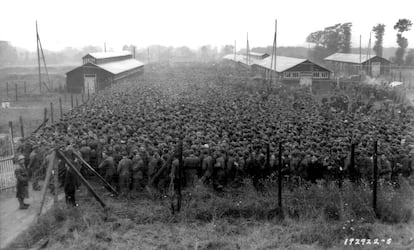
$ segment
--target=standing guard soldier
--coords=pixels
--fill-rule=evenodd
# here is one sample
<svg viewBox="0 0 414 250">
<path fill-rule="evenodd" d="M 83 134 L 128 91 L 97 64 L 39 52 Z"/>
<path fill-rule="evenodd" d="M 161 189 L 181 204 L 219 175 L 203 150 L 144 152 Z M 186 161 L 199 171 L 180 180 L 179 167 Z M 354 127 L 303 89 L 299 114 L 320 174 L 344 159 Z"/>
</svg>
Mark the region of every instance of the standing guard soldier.
<svg viewBox="0 0 414 250">
<path fill-rule="evenodd" d="M 27 209 L 29 206 L 29 204 L 24 203 L 24 199 L 29 197 L 28 196 L 28 185 L 29 177 L 28 172 L 25 166 L 25 159 L 23 155 L 19 155 L 18 158 L 18 166 L 15 171 L 15 176 L 17 181 L 16 186 L 16 191 L 17 189 L 16 196 L 17 200 L 18 198 L 19 204 L 19 209 Z"/>
</svg>

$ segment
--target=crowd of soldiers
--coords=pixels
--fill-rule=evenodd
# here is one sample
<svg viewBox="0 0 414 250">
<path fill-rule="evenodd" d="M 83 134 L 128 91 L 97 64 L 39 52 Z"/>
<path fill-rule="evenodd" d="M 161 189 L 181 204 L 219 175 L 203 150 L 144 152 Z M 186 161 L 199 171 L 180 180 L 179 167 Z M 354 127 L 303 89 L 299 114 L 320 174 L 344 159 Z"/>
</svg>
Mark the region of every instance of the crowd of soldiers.
<svg viewBox="0 0 414 250">
<path fill-rule="evenodd" d="M 350 91 L 338 90 L 321 102 L 308 88 L 275 87 L 265 99 L 262 94 L 243 87 L 240 80 L 241 73 L 237 69 L 220 65 L 192 64 L 193 65 L 147 67 L 146 73 L 140 77 L 110 88 L 93 95 L 88 102 L 68 113 L 59 122 L 44 128 L 42 132 L 27 139 L 21 146 L 27 166 L 41 166 L 34 158 L 46 149 L 57 146 L 79 152 L 85 160 L 123 193 L 133 190 L 140 191 L 148 186 L 155 187 L 160 191 L 168 189 L 171 184 L 171 174 L 179 163 L 177 147 L 181 141 L 183 149 L 183 184 L 188 187 L 199 183 L 210 185 L 219 191 L 227 186 L 239 186 L 247 176 L 258 186 L 261 180 L 279 168 L 279 143 L 283 144 L 281 157 L 283 175 L 299 177 L 313 182 L 319 179 L 336 179 L 339 173 L 346 178 L 349 174 L 351 144 L 355 145 L 355 174 L 360 178 L 372 177 L 373 151 L 374 141 L 378 141 L 378 148 L 380 172 L 383 178 L 391 178 L 400 175 L 408 176 L 412 175 L 411 126 L 413 110 L 404 106 L 396 106 L 393 101 L 386 101 L 391 95 L 391 91 L 379 90 L 374 86 L 353 85 Z"/>
</svg>

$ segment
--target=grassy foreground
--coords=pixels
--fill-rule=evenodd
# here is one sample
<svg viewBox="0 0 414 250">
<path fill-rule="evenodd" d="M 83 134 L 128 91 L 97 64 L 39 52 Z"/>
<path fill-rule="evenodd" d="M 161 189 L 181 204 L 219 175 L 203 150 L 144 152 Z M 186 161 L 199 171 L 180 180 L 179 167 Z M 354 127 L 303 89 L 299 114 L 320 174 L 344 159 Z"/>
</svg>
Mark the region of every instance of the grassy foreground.
<svg viewBox="0 0 414 250">
<path fill-rule="evenodd" d="M 30 228 L 12 244 L 10 248 L 28 248 L 41 238 L 49 238 L 47 249 L 232 249 L 414 249 L 414 225 L 412 217 L 414 190 L 406 180 L 402 180 L 399 189 L 382 183 L 379 195 L 379 218 L 375 217 L 370 204 L 370 190 L 365 184 L 357 187 L 345 182 L 341 193 L 336 185 L 319 183 L 312 185 L 306 185 L 289 190 L 285 188 L 283 217 L 277 207 L 277 190 L 272 180 L 265 183 L 265 192 L 257 193 L 248 182 L 243 188 L 229 190 L 224 194 L 219 194 L 200 186 L 184 192 L 183 208 L 180 214 L 171 216 L 168 198 L 152 199 L 145 194 L 137 194 L 133 197 L 111 198 L 102 188 L 97 188 L 109 206 L 104 210 L 85 192 L 81 190 L 79 201 L 81 207 L 68 209 L 64 204 L 60 204 L 40 218 L 38 223 Z M 344 246 L 345 238 L 392 240 L 390 245 L 381 242 L 375 246 L 364 245 Z"/>
</svg>

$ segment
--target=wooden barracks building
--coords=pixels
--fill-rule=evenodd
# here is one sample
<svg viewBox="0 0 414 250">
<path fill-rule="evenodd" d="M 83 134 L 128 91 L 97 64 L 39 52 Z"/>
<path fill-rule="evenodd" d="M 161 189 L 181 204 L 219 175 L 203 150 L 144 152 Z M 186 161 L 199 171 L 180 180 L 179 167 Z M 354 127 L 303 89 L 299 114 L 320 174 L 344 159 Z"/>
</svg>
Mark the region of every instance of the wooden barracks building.
<svg viewBox="0 0 414 250">
<path fill-rule="evenodd" d="M 133 58 L 131 53 L 127 51 L 123 51 L 121 52 L 105 52 L 89 53 L 83 57 L 83 65 L 80 66 L 66 73 L 66 83 L 67 91 L 73 93 L 90 93 L 92 94 L 105 88 L 125 78 L 140 74 L 144 71 L 144 64 L 141 62 Z"/>
</svg>

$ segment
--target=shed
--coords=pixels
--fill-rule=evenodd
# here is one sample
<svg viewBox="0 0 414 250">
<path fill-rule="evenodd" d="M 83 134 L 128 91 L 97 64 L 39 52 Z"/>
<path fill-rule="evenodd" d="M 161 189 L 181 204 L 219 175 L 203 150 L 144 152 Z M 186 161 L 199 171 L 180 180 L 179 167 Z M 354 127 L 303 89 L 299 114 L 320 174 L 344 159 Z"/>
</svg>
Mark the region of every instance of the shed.
<svg viewBox="0 0 414 250">
<path fill-rule="evenodd" d="M 142 73 L 144 69 L 144 63 L 132 58 L 132 55 L 128 52 L 108 52 L 106 53 L 90 53 L 83 57 L 83 65 L 76 68 L 66 73 L 66 85 L 68 92 L 75 93 L 94 93 L 103 89 L 125 78 L 137 75 Z"/>
<path fill-rule="evenodd" d="M 336 53 L 329 56 L 324 59 L 331 70 L 335 72 L 336 75 L 341 76 L 346 76 L 355 75 L 359 74 L 361 70 L 365 72 L 369 75 L 375 77 L 389 74 L 391 62 L 385 58 L 375 55 L 367 55 L 339 53 Z"/>
</svg>

